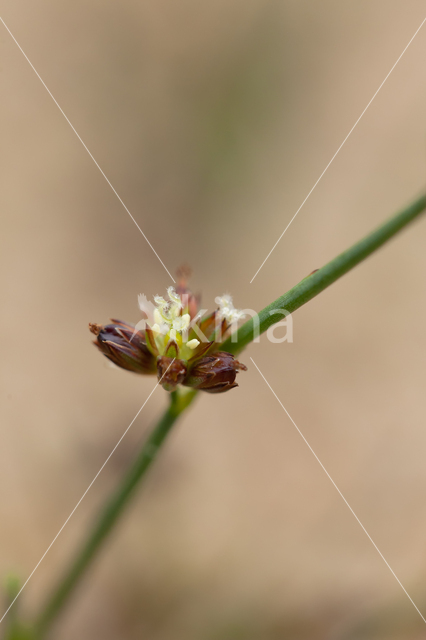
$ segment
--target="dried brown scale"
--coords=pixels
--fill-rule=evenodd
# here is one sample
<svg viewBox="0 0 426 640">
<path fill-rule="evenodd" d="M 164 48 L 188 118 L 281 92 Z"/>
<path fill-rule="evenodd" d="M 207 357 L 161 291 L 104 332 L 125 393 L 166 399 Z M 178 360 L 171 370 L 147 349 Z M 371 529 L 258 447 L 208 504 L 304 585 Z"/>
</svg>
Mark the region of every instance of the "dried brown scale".
<svg viewBox="0 0 426 640">
<path fill-rule="evenodd" d="M 100 332 L 102 329 L 102 325 L 100 325 L 96 323 L 89 323 L 89 329 L 94 335 L 98 336 Z"/>
<path fill-rule="evenodd" d="M 198 310 L 200 304 L 201 298 L 200 294 L 193 294 L 191 290 L 187 287 L 187 283 L 192 274 L 192 268 L 186 263 L 179 267 L 176 271 L 177 278 L 178 280 L 176 288 L 176 292 L 182 299 L 183 303 L 183 307 L 188 307 L 188 312 L 192 320 L 194 318 Z"/>
</svg>

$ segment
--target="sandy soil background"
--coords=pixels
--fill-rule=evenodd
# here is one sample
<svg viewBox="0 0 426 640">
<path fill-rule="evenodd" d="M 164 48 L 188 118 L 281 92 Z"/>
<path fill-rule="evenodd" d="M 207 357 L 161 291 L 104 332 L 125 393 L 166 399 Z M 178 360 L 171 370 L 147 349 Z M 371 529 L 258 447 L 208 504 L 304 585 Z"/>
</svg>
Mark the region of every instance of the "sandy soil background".
<svg viewBox="0 0 426 640">
<path fill-rule="evenodd" d="M 387 0 L 355 3 L 263 0 L 74 2 L 5 0 L 1 15 L 171 272 L 184 260 L 193 265 L 193 289 L 202 291 L 204 306 L 213 306 L 215 296 L 228 290 L 238 307 L 260 309 L 417 196 L 424 184 L 426 161 L 426 31 L 424 26 L 252 285 L 249 281 L 424 18 L 424 2 Z M 425 637 L 424 623 L 253 366 L 239 376 L 240 388 L 223 396 L 202 397 L 174 432 L 154 469 L 55 630 L 55 640 L 114 638 L 158 640 L 412 640 Z M 154 380 L 110 369 L 92 346 L 86 324 L 114 317 L 138 321 L 137 294 L 164 293 L 170 279 L 5 29 L 0 23 L 1 228 L 0 245 L 1 328 L 0 575 L 16 572 L 25 580 L 153 387 Z M 249 365 L 252 356 L 420 609 L 426 614 L 425 315 L 426 220 L 421 220 L 294 316 L 294 344 L 253 344 L 241 359 Z M 19 606 L 30 616 L 42 602 L 102 502 L 132 458 L 165 404 L 165 393 L 158 389 L 24 591 Z"/>
</svg>

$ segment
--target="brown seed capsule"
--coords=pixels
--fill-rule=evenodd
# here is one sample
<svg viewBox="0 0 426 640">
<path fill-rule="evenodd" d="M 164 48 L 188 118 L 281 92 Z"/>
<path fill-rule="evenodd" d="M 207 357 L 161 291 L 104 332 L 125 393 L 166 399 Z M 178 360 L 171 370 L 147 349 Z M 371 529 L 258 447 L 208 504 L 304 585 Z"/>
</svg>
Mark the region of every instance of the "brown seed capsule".
<svg viewBox="0 0 426 640">
<path fill-rule="evenodd" d="M 165 390 L 169 391 L 173 391 L 177 386 L 183 382 L 187 374 L 187 366 L 182 360 L 165 356 L 158 357 L 157 366 L 157 373 L 159 381 Z"/>
<path fill-rule="evenodd" d="M 239 370 L 247 370 L 246 366 L 235 359 L 233 355 L 225 352 L 218 352 L 211 355 L 205 356 L 195 362 L 190 371 L 183 384 L 197 389 L 206 391 L 210 393 L 220 393 L 239 386 L 235 381 L 236 375 Z"/>
<path fill-rule="evenodd" d="M 135 331 L 134 325 L 116 320 L 112 320 L 112 324 L 104 326 L 93 323 L 89 323 L 89 329 L 98 338 L 93 342 L 97 347 L 108 359 L 121 368 L 140 374 L 155 374 L 156 370 L 156 358 L 149 350 L 146 345 L 144 331 Z"/>
</svg>

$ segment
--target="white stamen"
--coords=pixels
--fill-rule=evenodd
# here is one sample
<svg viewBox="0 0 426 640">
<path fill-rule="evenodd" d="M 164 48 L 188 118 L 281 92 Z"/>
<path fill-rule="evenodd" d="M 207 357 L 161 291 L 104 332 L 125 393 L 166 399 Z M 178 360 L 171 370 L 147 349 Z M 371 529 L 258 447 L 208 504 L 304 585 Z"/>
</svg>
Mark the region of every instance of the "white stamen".
<svg viewBox="0 0 426 640">
<path fill-rule="evenodd" d="M 164 307 L 167 303 L 163 297 L 161 296 L 156 295 L 155 297 L 154 295 L 154 301 L 159 308 L 160 308 Z"/>
<path fill-rule="evenodd" d="M 181 333 L 187 331 L 185 330 L 189 327 L 190 321 L 190 316 L 189 314 L 185 314 L 181 316 L 179 316 L 175 319 L 174 319 L 172 324 L 173 328 Z"/>
<path fill-rule="evenodd" d="M 241 311 L 235 308 L 233 304 L 232 297 L 228 294 L 224 294 L 223 296 L 219 296 L 215 298 L 215 302 L 219 305 L 218 316 L 220 318 L 224 318 L 230 323 L 238 322 L 239 320 L 244 318 L 245 314 Z"/>
<path fill-rule="evenodd" d="M 180 297 L 176 292 L 173 286 L 170 286 L 167 290 L 167 291 L 169 298 L 172 302 L 175 305 L 179 307 L 179 311 L 182 307 L 182 302 Z"/>
<path fill-rule="evenodd" d="M 200 344 L 200 341 L 196 339 L 192 339 L 186 343 L 187 347 L 188 347 L 193 350 L 194 349 Z"/>
</svg>

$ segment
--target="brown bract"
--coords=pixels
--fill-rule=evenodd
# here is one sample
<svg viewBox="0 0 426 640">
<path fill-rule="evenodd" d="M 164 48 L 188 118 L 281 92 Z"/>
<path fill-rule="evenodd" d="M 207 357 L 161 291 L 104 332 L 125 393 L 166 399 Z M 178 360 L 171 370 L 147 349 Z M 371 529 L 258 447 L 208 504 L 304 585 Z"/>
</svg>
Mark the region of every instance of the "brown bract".
<svg viewBox="0 0 426 640">
<path fill-rule="evenodd" d="M 165 356 L 158 357 L 157 366 L 157 374 L 159 382 L 162 384 L 163 388 L 169 391 L 173 391 L 178 385 L 183 383 L 187 374 L 187 366 L 185 362 L 176 358 L 173 358 Z"/>
<path fill-rule="evenodd" d="M 156 371 L 156 359 L 151 353 L 146 344 L 144 331 L 135 331 L 134 325 L 117 320 L 112 320 L 112 324 L 104 326 L 93 323 L 89 323 L 89 330 L 98 337 L 93 343 L 108 359 L 118 366 L 129 371 L 141 374 L 154 374 Z"/>
<path fill-rule="evenodd" d="M 200 358 L 191 368 L 183 385 L 206 391 L 210 393 L 220 393 L 229 390 L 239 385 L 234 381 L 239 370 L 247 370 L 247 367 L 234 358 L 234 356 L 226 352 L 217 352 L 217 353 Z"/>
</svg>

